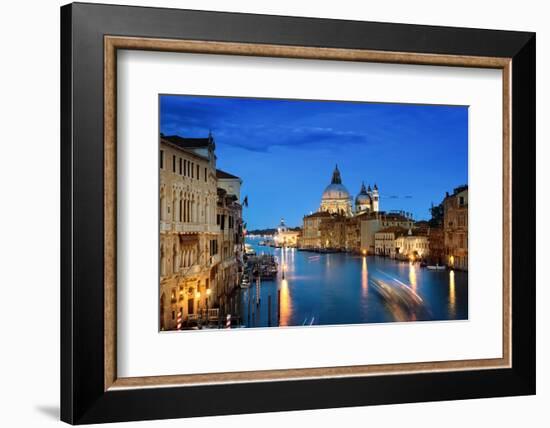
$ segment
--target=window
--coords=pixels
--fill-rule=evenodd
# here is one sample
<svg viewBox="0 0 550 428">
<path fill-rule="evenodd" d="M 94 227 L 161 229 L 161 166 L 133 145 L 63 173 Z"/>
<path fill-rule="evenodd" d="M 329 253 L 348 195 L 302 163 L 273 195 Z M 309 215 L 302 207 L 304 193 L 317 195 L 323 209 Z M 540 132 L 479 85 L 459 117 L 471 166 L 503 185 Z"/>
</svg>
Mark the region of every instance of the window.
<svg viewBox="0 0 550 428">
<path fill-rule="evenodd" d="M 200 169 L 199 165 L 196 165 L 196 177 L 198 181 L 200 178 Z"/>
<path fill-rule="evenodd" d="M 185 160 L 184 161 L 184 166 L 183 164 L 184 168 L 183 175 L 186 176 L 187 174 L 187 162 L 189 161 Z"/>
<path fill-rule="evenodd" d="M 210 240 L 210 256 L 214 256 L 214 255 L 218 254 L 218 242 L 215 238 L 214 240 Z"/>
<path fill-rule="evenodd" d="M 160 168 L 163 169 L 164 167 L 164 151 L 162 150 L 160 150 L 160 161 L 159 159 L 160 164 Z"/>
<path fill-rule="evenodd" d="M 216 219 L 216 224 L 219 225 L 220 225 L 221 221 L 221 217 L 220 214 L 217 214 Z"/>
<path fill-rule="evenodd" d="M 193 173 L 194 169 L 194 164 L 195 163 L 191 162 L 191 178 L 194 178 L 194 171 Z"/>
<path fill-rule="evenodd" d="M 172 169 L 175 174 L 176 171 L 176 157 L 177 156 L 173 155 L 172 160 Z"/>
<path fill-rule="evenodd" d="M 464 204 L 464 197 L 462 196 L 460 196 L 458 200 L 459 204 L 459 206 L 463 206 Z"/>
<path fill-rule="evenodd" d="M 204 171 L 204 181 L 207 182 L 207 169 L 205 166 Z"/>
<path fill-rule="evenodd" d="M 183 171 L 183 159 L 181 158 L 179 158 L 179 174 L 182 175 Z"/>
<path fill-rule="evenodd" d="M 225 215 L 222 214 L 220 220 L 220 226 L 221 230 L 225 230 Z"/>
</svg>

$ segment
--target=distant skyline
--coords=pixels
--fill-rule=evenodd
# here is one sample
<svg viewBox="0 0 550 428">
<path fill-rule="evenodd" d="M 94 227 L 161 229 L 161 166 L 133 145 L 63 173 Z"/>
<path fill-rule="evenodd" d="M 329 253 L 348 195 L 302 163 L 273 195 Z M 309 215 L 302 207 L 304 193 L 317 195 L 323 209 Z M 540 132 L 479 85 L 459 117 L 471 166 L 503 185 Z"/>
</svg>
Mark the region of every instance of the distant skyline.
<svg viewBox="0 0 550 428">
<path fill-rule="evenodd" d="M 330 182 L 334 168 L 337 163 L 344 183 L 354 200 L 364 180 L 365 186 L 377 184 L 380 192 L 380 211 L 401 210 L 413 213 L 415 220 L 428 219 L 431 203 L 439 204 L 447 192 L 468 182 L 468 108 L 464 106 L 447 106 L 270 99 L 160 95 L 160 133 L 185 137 L 206 137 L 211 131 L 216 143 L 217 167 L 242 178 L 241 199 L 248 195 L 249 207 L 243 209 L 243 216 L 249 230 L 275 227 L 283 216 L 288 226 L 300 226 L 304 215 L 317 211 L 323 191 Z"/>
</svg>

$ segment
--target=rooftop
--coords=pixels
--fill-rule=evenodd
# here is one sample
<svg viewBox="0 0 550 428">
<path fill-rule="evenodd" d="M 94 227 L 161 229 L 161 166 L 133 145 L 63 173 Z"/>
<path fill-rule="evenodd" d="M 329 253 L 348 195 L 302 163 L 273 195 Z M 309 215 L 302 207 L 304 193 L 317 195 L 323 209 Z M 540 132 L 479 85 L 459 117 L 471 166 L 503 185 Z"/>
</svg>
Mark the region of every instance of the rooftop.
<svg viewBox="0 0 550 428">
<path fill-rule="evenodd" d="M 216 172 L 216 176 L 217 178 L 226 179 L 239 179 L 239 177 L 219 169 L 217 169 Z"/>
<path fill-rule="evenodd" d="M 331 217 L 331 215 L 329 212 L 323 211 L 319 211 L 308 215 L 305 215 L 304 218 L 324 217 Z"/>
<path fill-rule="evenodd" d="M 387 227 L 382 229 L 375 233 L 386 233 L 403 234 L 407 233 L 407 229 L 397 226 L 390 226 L 392 227 Z"/>
<path fill-rule="evenodd" d="M 185 138 L 178 135 L 164 136 L 166 135 L 161 134 L 161 139 L 165 141 L 173 144 L 183 149 L 196 148 L 205 148 L 209 147 L 209 145 L 214 143 L 214 139 L 211 135 L 206 138 Z"/>
</svg>

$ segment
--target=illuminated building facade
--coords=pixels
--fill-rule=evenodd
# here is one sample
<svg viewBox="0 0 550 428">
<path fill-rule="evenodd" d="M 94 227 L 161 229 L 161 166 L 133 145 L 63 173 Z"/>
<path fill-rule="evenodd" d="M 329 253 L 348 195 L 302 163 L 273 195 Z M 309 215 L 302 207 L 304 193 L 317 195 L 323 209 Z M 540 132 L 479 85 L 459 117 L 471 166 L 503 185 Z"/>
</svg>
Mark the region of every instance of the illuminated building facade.
<svg viewBox="0 0 550 428">
<path fill-rule="evenodd" d="M 224 272 L 230 267 L 231 272 L 238 269 L 238 237 L 242 232 L 242 218 L 240 205 L 235 194 L 227 204 L 227 191 L 219 188 L 214 139 L 210 134 L 207 138 L 183 138 L 179 136 L 165 136 L 161 134 L 159 159 L 160 185 L 159 215 L 160 219 L 159 302 L 159 326 L 161 330 L 173 330 L 183 325 L 205 321 L 207 308 L 219 308 L 221 295 L 225 291 L 226 279 Z M 224 219 L 224 224 L 228 224 L 231 216 L 230 233 L 223 229 L 219 219 L 220 208 L 229 214 Z M 220 204 L 220 190 L 225 193 Z M 212 314 L 211 321 L 216 317 Z"/>
</svg>

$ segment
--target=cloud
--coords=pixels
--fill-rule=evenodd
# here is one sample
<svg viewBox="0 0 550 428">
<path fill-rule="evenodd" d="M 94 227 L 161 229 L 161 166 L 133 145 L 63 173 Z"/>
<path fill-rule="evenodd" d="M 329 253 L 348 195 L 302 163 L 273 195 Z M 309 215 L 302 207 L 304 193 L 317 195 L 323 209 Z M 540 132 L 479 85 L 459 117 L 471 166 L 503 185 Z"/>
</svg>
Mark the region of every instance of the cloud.
<svg viewBox="0 0 550 428">
<path fill-rule="evenodd" d="M 161 132 L 169 135 L 176 134 L 187 137 L 203 137 L 212 132 L 218 143 L 228 147 L 234 147 L 255 152 L 267 152 L 276 147 L 291 147 L 299 149 L 331 149 L 344 145 L 368 144 L 372 147 L 397 146 L 405 141 L 422 140 L 426 128 L 437 129 L 442 117 L 439 111 L 450 107 L 340 102 L 306 101 L 246 98 L 183 96 L 161 96 Z M 453 115 L 447 115 L 451 120 L 455 120 Z"/>
</svg>

